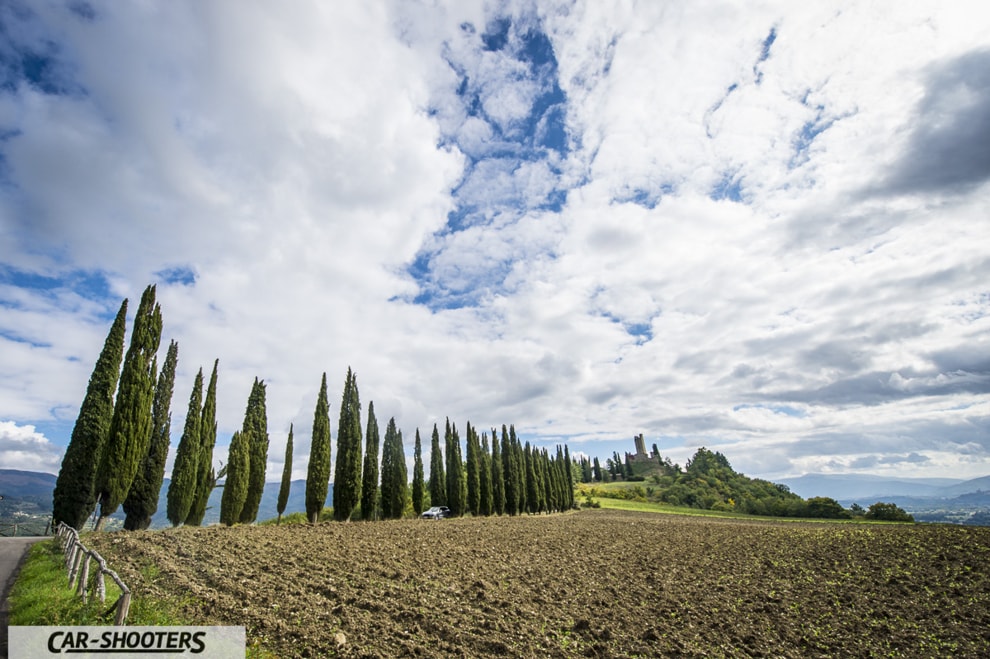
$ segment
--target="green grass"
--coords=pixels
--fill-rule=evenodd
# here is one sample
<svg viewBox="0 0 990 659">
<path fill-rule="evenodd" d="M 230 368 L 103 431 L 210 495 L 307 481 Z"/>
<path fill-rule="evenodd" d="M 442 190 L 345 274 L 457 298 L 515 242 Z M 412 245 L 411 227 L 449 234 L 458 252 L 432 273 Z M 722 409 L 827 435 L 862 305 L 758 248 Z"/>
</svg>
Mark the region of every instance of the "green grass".
<svg viewBox="0 0 990 659">
<path fill-rule="evenodd" d="M 86 604 L 68 584 L 68 572 L 60 545 L 54 539 L 36 543 L 31 546 L 9 595 L 9 626 L 113 625 L 115 612 L 109 609 L 122 593 L 112 579 L 106 578 L 106 603 L 99 603 L 92 580 L 96 565 L 91 563 L 91 593 Z M 161 600 L 137 596 L 132 587 L 132 596 L 126 624 L 132 626 L 183 626 L 200 624 L 181 617 L 177 613 L 187 601 Z M 273 655 L 249 639 L 246 656 L 251 659 L 270 659 Z M 146 581 L 151 582 L 160 577 L 157 565 L 149 564 L 141 571 Z"/>
<path fill-rule="evenodd" d="M 838 524 L 897 524 L 902 522 L 890 522 L 878 520 L 868 520 L 860 518 L 850 519 L 801 518 L 791 517 L 759 516 L 727 511 L 720 511 L 673 506 L 669 504 L 603 497 L 590 497 L 601 508 L 618 510 L 701 517 L 738 519 L 751 521 L 796 522 L 808 522 Z M 580 498 L 577 491 L 575 495 L 577 502 L 584 504 L 586 497 L 582 492 Z M 605 485 L 615 485 L 613 482 Z"/>
</svg>

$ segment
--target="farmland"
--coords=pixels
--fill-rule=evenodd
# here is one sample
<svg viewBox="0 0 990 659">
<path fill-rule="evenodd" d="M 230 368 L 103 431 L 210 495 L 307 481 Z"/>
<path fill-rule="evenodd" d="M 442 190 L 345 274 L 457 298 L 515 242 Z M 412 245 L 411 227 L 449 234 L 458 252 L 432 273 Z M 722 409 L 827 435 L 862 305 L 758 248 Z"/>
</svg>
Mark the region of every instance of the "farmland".
<svg viewBox="0 0 990 659">
<path fill-rule="evenodd" d="M 88 535 L 86 541 L 103 554 L 138 595 L 172 600 L 178 612 L 197 623 L 246 625 L 249 642 L 280 657 L 582 656 L 789 657 L 818 656 L 990 656 L 990 527 L 788 523 L 686 517 L 601 509 L 559 515 L 303 525 L 215 527 Z"/>
</svg>

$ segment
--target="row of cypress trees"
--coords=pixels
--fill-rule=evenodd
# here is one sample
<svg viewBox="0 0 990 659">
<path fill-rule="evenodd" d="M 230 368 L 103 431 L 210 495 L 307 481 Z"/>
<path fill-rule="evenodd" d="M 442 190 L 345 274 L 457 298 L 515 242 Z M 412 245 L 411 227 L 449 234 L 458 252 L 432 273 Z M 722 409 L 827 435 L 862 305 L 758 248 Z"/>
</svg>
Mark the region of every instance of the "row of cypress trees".
<svg viewBox="0 0 990 659">
<path fill-rule="evenodd" d="M 338 421 L 336 462 L 334 466 L 334 520 L 350 520 L 358 509 L 363 520 L 402 517 L 409 502 L 417 515 L 428 505 L 448 505 L 455 515 L 479 515 L 532 513 L 566 509 L 574 505 L 567 449 L 553 457 L 543 450 L 520 444 L 513 428 L 502 427 L 501 445 L 493 428 L 491 438 L 467 424 L 465 461 L 457 428 L 446 420 L 445 451 L 441 453 L 437 425 L 433 427 L 429 483 L 425 481 L 419 430 L 415 434 L 413 479 L 409 486 L 402 434 L 391 417 L 382 442 L 373 403 L 369 403 L 364 452 L 362 448 L 361 408 L 356 375 L 348 367 Z M 155 286 L 145 289 L 135 318 L 130 347 L 123 357 L 127 299 L 122 303 L 93 372 L 57 479 L 53 497 L 53 517 L 80 530 L 99 503 L 98 528 L 123 503 L 126 530 L 147 529 L 157 508 L 170 441 L 171 405 L 179 346 L 172 340 L 159 375 L 156 355 L 162 332 L 161 309 L 155 301 Z M 256 519 L 265 482 L 268 442 L 265 382 L 255 379 L 248 401 L 242 426 L 231 438 L 227 464 L 217 473 L 212 464 L 217 433 L 216 402 L 219 359 L 215 361 L 204 399 L 202 367 L 195 378 L 167 495 L 167 516 L 172 525 L 201 525 L 210 495 L 220 479 L 226 476 L 219 517 L 223 524 L 250 523 Z M 328 494 L 331 463 L 331 441 L 326 376 L 324 372 L 316 406 L 306 483 L 306 515 L 316 522 Z M 279 518 L 287 505 L 291 474 L 294 429 L 290 426 L 278 503 Z"/>
</svg>

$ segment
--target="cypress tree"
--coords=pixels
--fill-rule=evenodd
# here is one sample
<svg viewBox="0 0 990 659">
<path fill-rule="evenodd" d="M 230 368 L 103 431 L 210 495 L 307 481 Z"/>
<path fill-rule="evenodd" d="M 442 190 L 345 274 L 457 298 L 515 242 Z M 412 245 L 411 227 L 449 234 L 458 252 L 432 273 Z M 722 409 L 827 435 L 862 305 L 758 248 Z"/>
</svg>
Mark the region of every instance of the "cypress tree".
<svg viewBox="0 0 990 659">
<path fill-rule="evenodd" d="M 499 515 L 505 514 L 506 510 L 506 501 L 504 467 L 500 443 L 496 430 L 492 427 L 492 448 L 491 461 L 493 504 L 493 513 Z"/>
<path fill-rule="evenodd" d="M 531 515 L 540 512 L 540 485 L 537 474 L 537 467 L 535 463 L 533 452 L 529 442 L 527 441 L 524 448 L 524 457 L 526 480 L 526 509 Z"/>
<path fill-rule="evenodd" d="M 239 521 L 241 523 L 250 523 L 255 522 L 265 484 L 269 441 L 267 426 L 266 401 L 266 388 L 264 382 L 255 378 L 246 409 L 242 433 L 249 438 L 250 460 L 250 472 L 248 476 L 248 487 Z"/>
<path fill-rule="evenodd" d="M 284 465 L 281 483 L 277 501 L 277 524 L 280 524 L 281 519 L 286 507 L 291 485 L 293 442 L 293 427 L 291 423 L 287 441 L 284 461 Z"/>
<path fill-rule="evenodd" d="M 486 516 L 491 516 L 493 512 L 492 471 L 491 464 L 491 458 L 487 435 L 483 433 L 481 447 L 479 454 L 479 493 L 480 497 L 479 508 L 481 515 Z"/>
<path fill-rule="evenodd" d="M 230 444 L 227 465 L 227 476 L 221 500 L 220 522 L 229 526 L 233 525 L 239 521 L 249 487 L 251 453 L 250 438 L 241 431 L 235 431 Z"/>
<path fill-rule="evenodd" d="M 515 463 L 515 476 L 518 500 L 517 507 L 520 514 L 528 510 L 528 477 L 526 465 L 525 453 L 521 442 L 515 433 L 513 424 L 509 427 L 510 441 L 513 447 L 513 459 Z"/>
<path fill-rule="evenodd" d="M 82 530 L 87 518 L 96 508 L 95 478 L 109 430 L 114 408 L 114 395 L 117 385 L 124 344 L 127 304 L 126 298 L 119 309 L 91 375 L 69 443 L 66 449 L 53 493 L 53 523 L 63 522 L 77 530 Z"/>
<path fill-rule="evenodd" d="M 334 474 L 334 519 L 338 521 L 347 521 L 360 501 L 361 475 L 362 460 L 361 455 L 361 431 L 359 394 L 355 376 L 349 366 L 346 378 L 338 426 L 337 453 Z"/>
<path fill-rule="evenodd" d="M 159 376 L 152 405 L 152 430 L 148 450 L 122 507 L 126 513 L 124 528 L 128 530 L 142 530 L 148 528 L 157 509 L 170 441 L 170 430 L 171 424 L 170 405 L 173 392 L 178 350 L 178 344 L 171 340 L 162 370 Z"/>
<path fill-rule="evenodd" d="M 327 498 L 331 459 L 329 408 L 327 396 L 326 374 L 324 372 L 314 415 L 311 446 L 308 466 L 306 486 L 306 514 L 311 523 L 317 523 Z"/>
<path fill-rule="evenodd" d="M 447 500 L 447 505 L 450 509 L 453 516 L 463 516 L 467 509 L 467 484 L 460 443 L 460 439 L 455 425 L 451 424 L 448 417 L 445 432 L 446 454 Z"/>
<path fill-rule="evenodd" d="M 556 507 L 555 487 L 553 480 L 553 471 L 548 453 L 544 447 L 538 454 L 539 459 L 537 463 L 539 470 L 539 476 L 541 487 L 541 499 L 540 512 L 552 512 Z"/>
<path fill-rule="evenodd" d="M 366 433 L 366 448 L 365 452 L 361 492 L 361 515 L 364 520 L 372 520 L 377 519 L 378 500 L 379 454 L 380 434 L 374 410 L 374 404 L 370 401 Z"/>
<path fill-rule="evenodd" d="M 200 368 L 195 378 L 189 402 L 183 434 L 180 439 L 175 458 L 171 480 L 167 494 L 167 517 L 174 527 L 184 523 L 195 495 L 198 461 L 200 452 L 201 412 L 200 406 L 202 394 L 203 378 L 202 368 Z"/>
<path fill-rule="evenodd" d="M 397 430 L 393 416 L 388 422 L 383 445 L 381 474 L 382 516 L 386 519 L 396 519 L 401 518 L 404 512 L 407 495 L 407 473 L 401 431 Z"/>
<path fill-rule="evenodd" d="M 147 451 L 151 430 L 151 411 L 156 377 L 152 371 L 154 356 L 158 349 L 162 330 L 161 307 L 155 303 L 155 285 L 145 289 L 135 317 L 130 345 L 125 356 L 109 432 L 98 470 L 95 488 L 100 506 L 97 530 L 101 530 L 107 517 L 116 511 L 127 495 L 142 460 Z"/>
<path fill-rule="evenodd" d="M 415 435 L 414 452 L 414 467 L 412 485 L 412 504 L 414 512 L 418 516 L 422 513 L 425 507 L 424 502 L 425 490 L 424 467 L 422 457 L 422 450 L 420 434 L 417 427 Z"/>
<path fill-rule="evenodd" d="M 573 471 L 571 468 L 572 461 L 570 456 L 568 447 L 565 444 L 564 449 L 564 456 L 567 467 L 565 473 L 564 485 L 566 496 L 566 505 L 568 510 L 574 508 L 574 488 Z"/>
<path fill-rule="evenodd" d="M 216 402 L 218 371 L 218 358 L 215 362 L 203 405 L 200 424 L 199 451 L 197 462 L 197 473 L 195 485 L 195 494 L 187 516 L 184 523 L 188 526 L 200 526 L 204 518 L 209 498 L 217 482 L 217 475 L 213 466 L 213 455 L 217 434 L 216 411 Z"/>
<path fill-rule="evenodd" d="M 503 465 L 503 471 L 505 498 L 505 512 L 510 515 L 515 515 L 521 512 L 519 508 L 519 495 L 517 485 L 516 469 L 517 467 L 514 457 L 513 445 L 510 440 L 507 427 L 503 424 L 502 428 L 501 449 L 501 453 Z"/>
<path fill-rule="evenodd" d="M 446 477 L 444 467 L 444 457 L 440 449 L 439 432 L 435 422 L 432 434 L 431 443 L 430 466 L 430 497 L 431 505 L 436 506 L 442 506 L 446 505 Z"/>
<path fill-rule="evenodd" d="M 480 516 L 480 472 L 479 457 L 480 447 L 475 429 L 467 422 L 466 429 L 466 467 L 467 489 L 467 507 L 473 516 Z"/>
</svg>

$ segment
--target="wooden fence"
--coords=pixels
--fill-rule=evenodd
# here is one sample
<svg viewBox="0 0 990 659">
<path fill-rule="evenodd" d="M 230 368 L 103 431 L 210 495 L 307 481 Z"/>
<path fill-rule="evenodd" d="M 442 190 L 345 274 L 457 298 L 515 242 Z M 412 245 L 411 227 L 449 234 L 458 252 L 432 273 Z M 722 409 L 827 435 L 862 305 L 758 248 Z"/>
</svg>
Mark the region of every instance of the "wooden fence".
<svg viewBox="0 0 990 659">
<path fill-rule="evenodd" d="M 120 589 L 121 595 L 106 613 L 108 614 L 116 609 L 115 625 L 119 626 L 123 625 L 129 611 L 131 592 L 116 573 L 108 568 L 105 560 L 95 551 L 87 548 L 80 542 L 78 531 L 60 521 L 55 531 L 65 554 L 66 566 L 69 572 L 69 585 L 76 588 L 83 601 L 87 601 L 90 577 L 90 564 L 95 561 L 98 569 L 95 578 L 97 594 L 101 603 L 105 603 L 106 593 L 105 576 L 109 576 Z"/>
</svg>

